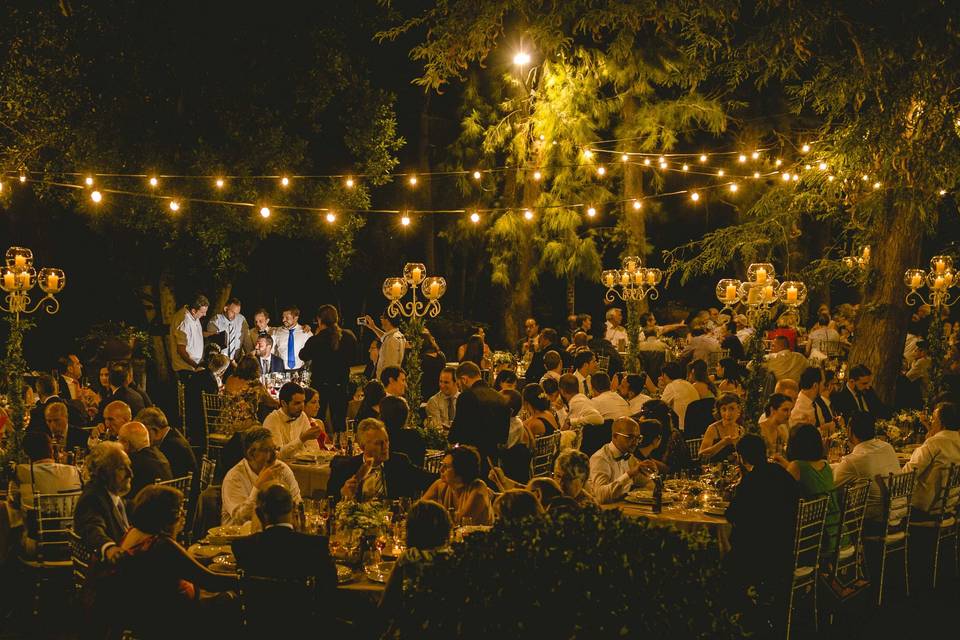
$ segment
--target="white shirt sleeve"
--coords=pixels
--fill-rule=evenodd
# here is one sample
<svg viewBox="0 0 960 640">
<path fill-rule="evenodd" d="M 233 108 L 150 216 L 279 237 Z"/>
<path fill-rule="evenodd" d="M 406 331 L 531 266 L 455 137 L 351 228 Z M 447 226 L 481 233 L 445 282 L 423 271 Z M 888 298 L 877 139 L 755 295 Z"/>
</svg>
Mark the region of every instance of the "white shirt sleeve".
<svg viewBox="0 0 960 640">
<path fill-rule="evenodd" d="M 584 396 L 580 398 L 575 398 L 576 401 L 571 403 L 569 423 L 573 427 L 578 427 L 584 425 L 602 425 L 604 421 L 602 416 L 599 411 L 595 408 L 590 400 Z"/>
<path fill-rule="evenodd" d="M 613 471 L 607 459 L 595 456 L 590 459 L 590 478 L 589 482 L 592 494 L 599 503 L 603 504 L 616 501 L 627 493 L 632 485 L 632 481 L 628 473 L 623 473 L 616 477 L 612 477 Z"/>
<path fill-rule="evenodd" d="M 249 487 L 249 481 L 241 470 L 235 468 L 228 473 L 224 480 L 222 488 L 222 525 L 239 525 L 251 519 L 254 512 L 257 493 L 256 485 Z"/>
</svg>

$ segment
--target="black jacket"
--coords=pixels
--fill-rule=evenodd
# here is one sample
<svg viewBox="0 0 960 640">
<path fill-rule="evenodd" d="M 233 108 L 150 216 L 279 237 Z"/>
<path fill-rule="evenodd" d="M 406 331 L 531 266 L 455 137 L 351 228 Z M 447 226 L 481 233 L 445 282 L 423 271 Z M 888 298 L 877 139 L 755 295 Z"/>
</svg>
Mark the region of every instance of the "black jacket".
<svg viewBox="0 0 960 640">
<path fill-rule="evenodd" d="M 99 418 L 102 420 L 104 408 L 113 401 L 121 401 L 125 403 L 130 407 L 132 416 L 136 416 L 146 406 L 144 400 L 143 395 L 139 392 L 125 386 L 118 388 L 110 395 L 103 398 L 99 406 Z"/>
<path fill-rule="evenodd" d="M 44 413 L 46 407 L 55 402 L 62 402 L 67 406 L 68 418 L 68 422 L 72 425 L 82 428 L 87 426 L 88 422 L 88 416 L 82 402 L 73 400 L 60 396 L 50 396 L 43 402 L 38 404 L 31 409 L 30 414 L 30 425 L 46 425 Z"/>
<path fill-rule="evenodd" d="M 336 572 L 329 554 L 327 537 L 308 535 L 283 526 L 273 526 L 252 535 L 234 540 L 231 545 L 239 568 L 249 575 L 280 578 L 317 577 L 319 588 L 331 591 L 336 588 Z"/>
<path fill-rule="evenodd" d="M 71 424 L 68 423 L 66 439 L 66 450 L 72 450 L 78 448 L 85 451 L 87 448 L 88 432 Z M 26 432 L 37 431 L 44 433 L 52 438 L 54 437 L 48 425 L 44 422 L 33 423 L 31 419 L 31 423 Z"/>
<path fill-rule="evenodd" d="M 269 360 L 269 364 L 266 371 L 263 370 L 263 360 L 257 355 L 252 356 L 256 359 L 262 375 L 268 373 L 281 373 L 286 371 L 282 358 L 272 353 Z"/>
<path fill-rule="evenodd" d="M 543 359 L 547 351 L 556 351 L 562 355 L 561 350 L 553 345 L 549 345 L 540 350 L 535 351 L 532 356 L 530 364 L 527 369 L 525 375 L 525 380 L 529 383 L 539 383 L 544 374 L 547 372 L 543 363 Z"/>
<path fill-rule="evenodd" d="M 349 383 L 350 367 L 357 361 L 358 351 L 358 341 L 351 330 L 342 329 L 337 349 L 333 349 L 331 342 L 332 338 L 331 329 L 323 329 L 309 338 L 298 354 L 301 360 L 310 362 L 311 380 L 311 386 L 316 389 L 329 385 L 345 387 Z"/>
<path fill-rule="evenodd" d="M 842 389 L 832 394 L 830 398 L 831 408 L 834 415 L 842 415 L 847 422 L 852 414 L 860 410 L 853 393 L 845 384 Z M 883 419 L 891 417 L 890 411 L 877 395 L 874 390 L 871 388 L 861 393 L 866 403 L 869 414 L 875 419 Z"/>
<path fill-rule="evenodd" d="M 196 458 L 190 445 L 179 431 L 171 427 L 164 438 L 157 447 L 169 463 L 170 469 L 173 477 L 178 478 L 193 472 L 195 477 L 198 471 Z"/>
<path fill-rule="evenodd" d="M 481 464 L 486 465 L 486 457 L 495 458 L 499 445 L 506 445 L 509 432 L 510 411 L 503 396 L 482 381 L 478 381 L 471 387 L 460 393 L 457 400 L 455 417 L 448 436 L 449 442 L 476 446 L 481 456 Z"/>
<path fill-rule="evenodd" d="M 414 466 L 406 455 L 399 453 L 391 453 L 390 458 L 383 464 L 384 480 L 387 498 L 392 500 L 403 497 L 418 498 L 435 479 L 435 475 Z M 338 456 L 331 461 L 331 474 L 327 487 L 327 496 L 337 500 L 341 499 L 341 489 L 348 479 L 357 474 L 363 462 L 363 454 L 355 456 Z"/>
<path fill-rule="evenodd" d="M 76 506 L 74 514 L 74 530 L 83 541 L 86 547 L 93 551 L 99 552 L 106 543 L 111 542 L 119 544 L 126 531 L 126 527 L 106 488 L 97 482 L 90 482 L 85 486 Z"/>
<path fill-rule="evenodd" d="M 171 480 L 173 476 L 169 462 L 162 452 L 157 447 L 149 446 L 129 454 L 132 471 L 132 478 L 131 489 L 126 497 L 130 503 L 142 488 L 159 480 Z"/>
</svg>

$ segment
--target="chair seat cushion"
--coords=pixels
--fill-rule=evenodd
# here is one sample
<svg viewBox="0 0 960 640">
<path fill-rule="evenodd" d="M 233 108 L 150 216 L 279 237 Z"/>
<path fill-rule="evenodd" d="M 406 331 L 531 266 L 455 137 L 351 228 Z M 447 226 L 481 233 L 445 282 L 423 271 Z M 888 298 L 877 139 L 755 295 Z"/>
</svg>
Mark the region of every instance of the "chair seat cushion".
<svg viewBox="0 0 960 640">
<path fill-rule="evenodd" d="M 931 520 L 925 520 L 915 521 L 910 523 L 911 527 L 916 526 L 916 527 L 935 528 L 939 525 L 943 529 L 947 529 L 955 525 L 956 521 L 955 517 L 949 517 L 941 522 L 935 519 Z"/>
<path fill-rule="evenodd" d="M 854 555 L 856 548 L 854 545 L 849 545 L 844 547 L 839 550 L 838 559 L 843 560 L 847 559 Z"/>
<path fill-rule="evenodd" d="M 794 570 L 794 578 L 797 579 L 805 577 L 809 575 L 815 571 L 815 567 L 809 566 L 804 566 L 798 567 Z"/>
</svg>

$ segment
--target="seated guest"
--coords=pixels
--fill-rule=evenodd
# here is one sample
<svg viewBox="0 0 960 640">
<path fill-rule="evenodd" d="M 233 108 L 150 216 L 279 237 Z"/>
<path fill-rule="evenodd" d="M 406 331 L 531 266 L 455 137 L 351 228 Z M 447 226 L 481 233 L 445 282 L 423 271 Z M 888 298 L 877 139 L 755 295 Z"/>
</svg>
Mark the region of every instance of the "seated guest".
<svg viewBox="0 0 960 640">
<path fill-rule="evenodd" d="M 282 386 L 278 395 L 280 407 L 269 414 L 262 425 L 272 433 L 274 441 L 280 446 L 279 458 L 288 462 L 302 452 L 317 453 L 321 450 L 317 439 L 324 431 L 322 426 L 313 426 L 310 419 L 303 410 L 305 402 L 304 388 L 294 382 L 287 382 Z"/>
<path fill-rule="evenodd" d="M 590 459 L 582 452 L 576 449 L 567 449 L 560 453 L 555 461 L 554 470 L 554 477 L 559 485 L 563 495 L 574 500 L 580 507 L 595 507 L 597 502 L 587 489 L 590 473 Z"/>
<path fill-rule="evenodd" d="M 130 492 L 132 476 L 130 461 L 120 443 L 104 442 L 94 446 L 85 460 L 83 472 L 87 481 L 75 509 L 73 530 L 82 540 L 85 547 L 99 554 L 101 560 L 116 561 L 122 554 L 119 544 L 129 526 L 122 498 Z"/>
<path fill-rule="evenodd" d="M 558 381 L 563 372 L 563 361 L 559 351 L 552 350 L 543 355 L 543 366 L 546 371 L 541 377 L 541 381 L 546 378 L 551 378 Z"/>
<path fill-rule="evenodd" d="M 785 603 L 780 602 L 788 592 L 793 559 L 793 548 L 799 492 L 795 479 L 779 465 L 767 461 L 766 448 L 762 438 L 748 433 L 735 444 L 742 469 L 742 480 L 736 488 L 725 515 L 732 525 L 731 544 L 728 565 L 741 593 L 751 586 L 756 587 L 762 605 L 774 605 L 773 611 L 778 611 Z M 781 619 L 777 614 L 770 614 L 770 619 Z"/>
<path fill-rule="evenodd" d="M 524 427 L 523 420 L 519 417 L 523 408 L 523 401 L 522 396 L 518 391 L 511 389 L 507 389 L 500 392 L 504 399 L 510 414 L 510 418 L 508 436 L 504 449 L 509 449 L 517 445 L 523 445 L 531 449 L 534 447 L 534 438 Z"/>
<path fill-rule="evenodd" d="M 574 355 L 574 375 L 578 382 L 580 390 L 585 396 L 590 397 L 593 391 L 590 380 L 591 376 L 597 371 L 597 360 L 595 354 L 588 349 L 582 349 Z"/>
<path fill-rule="evenodd" d="M 504 524 L 515 524 L 527 519 L 542 516 L 543 510 L 535 495 L 531 491 L 524 489 L 510 489 L 500 494 L 496 499 L 493 506 L 494 514 L 497 522 Z"/>
<path fill-rule="evenodd" d="M 529 365 L 526 371 L 526 379 L 532 381 L 539 381 L 546 377 L 549 371 L 555 371 L 551 376 L 558 378 L 562 365 L 562 359 L 560 353 L 560 341 L 556 330 L 548 327 L 541 330 L 537 340 L 537 349 L 533 354 Z M 550 355 L 550 361 L 553 366 L 547 366 L 547 354 L 552 352 L 557 353 L 556 359 Z"/>
<path fill-rule="evenodd" d="M 656 462 L 660 473 L 673 473 L 692 466 L 689 452 L 685 442 L 683 433 L 676 428 L 676 414 L 662 400 L 652 400 L 643 405 L 640 412 L 633 418 L 639 421 L 648 420 L 656 420 L 660 425 L 661 443 L 647 456 Z"/>
<path fill-rule="evenodd" d="M 53 445 L 58 452 L 63 452 L 75 449 L 86 449 L 88 436 L 80 426 L 69 424 L 69 411 L 66 404 L 57 400 L 47 404 L 44 409 L 44 420 L 35 424 L 31 422 L 28 431 L 35 431 L 44 433 L 50 437 Z"/>
<path fill-rule="evenodd" d="M 311 427 L 320 428 L 321 432 L 316 438 L 320 448 L 329 450 L 332 446 L 332 442 L 330 437 L 325 430 L 323 422 L 318 417 L 320 410 L 320 396 L 317 390 L 311 387 L 302 387 L 304 391 L 304 412 L 310 420 Z"/>
<path fill-rule="evenodd" d="M 171 473 L 174 478 L 180 478 L 185 476 L 189 473 L 197 474 L 198 468 L 195 455 L 189 443 L 178 430 L 171 428 L 163 411 L 157 407 L 150 407 L 140 412 L 136 417 L 137 421 L 143 424 L 148 432 L 151 446 L 156 447 L 169 462 Z"/>
<path fill-rule="evenodd" d="M 448 429 L 453 421 L 458 393 L 456 382 L 456 367 L 446 367 L 439 373 L 439 389 L 437 393 L 429 398 L 426 403 L 426 425 L 434 428 Z"/>
<path fill-rule="evenodd" d="M 280 578 L 314 577 L 322 591 L 332 593 L 336 586 L 336 572 L 329 554 L 328 541 L 325 537 L 305 534 L 294 530 L 293 521 L 294 500 L 291 491 L 281 484 L 275 483 L 267 486 L 257 493 L 255 504 L 256 515 L 263 526 L 263 531 L 232 541 L 232 549 L 237 561 L 238 568 L 250 575 Z"/>
<path fill-rule="evenodd" d="M 602 425 L 604 421 L 603 417 L 588 397 L 582 391 L 581 383 L 574 374 L 564 374 L 559 381 L 560 394 L 568 408 L 568 412 L 564 428 L 577 428 L 587 425 Z"/>
<path fill-rule="evenodd" d="M 60 395 L 60 390 L 54 377 L 44 373 L 37 376 L 35 383 L 37 399 L 37 403 L 30 411 L 29 426 L 42 429 L 44 425 L 44 418 L 46 407 L 53 403 L 57 402 L 65 404 L 68 409 L 68 421 L 79 429 L 88 425 L 88 420 L 81 402 Z"/>
<path fill-rule="evenodd" d="M 227 472 L 222 485 L 222 525 L 241 525 L 251 520 L 254 514 L 257 494 L 269 485 L 278 482 L 289 488 L 295 504 L 301 501 L 300 489 L 291 469 L 283 462 L 277 459 L 278 448 L 270 430 L 262 427 L 254 427 L 243 433 L 244 458 Z"/>
<path fill-rule="evenodd" d="M 789 378 L 785 378 L 778 380 L 774 388 L 774 393 L 785 395 L 791 399 L 794 403 L 797 401 L 799 393 L 799 385 L 796 380 Z"/>
<path fill-rule="evenodd" d="M 495 459 L 500 445 L 506 445 L 509 436 L 510 412 L 504 397 L 494 390 L 481 379 L 480 370 L 474 362 L 467 361 L 461 363 L 457 369 L 457 380 L 461 391 L 457 401 L 456 414 L 447 439 L 452 443 L 467 444 L 476 447 L 482 457 L 481 464 L 485 469 L 488 459 Z"/>
<path fill-rule="evenodd" d="M 809 366 L 809 362 L 803 354 L 791 350 L 789 338 L 784 335 L 776 335 L 773 339 L 770 353 L 766 357 L 765 367 L 778 381 L 784 378 L 788 378 L 794 381 L 798 380 L 803 371 Z"/>
<path fill-rule="evenodd" d="M 557 417 L 557 421 L 561 426 L 565 423 L 567 415 L 567 409 L 564 401 L 560 393 L 558 380 L 548 377 L 544 377 L 540 383 L 551 404 L 551 409 Z"/>
<path fill-rule="evenodd" d="M 821 384 L 823 377 L 821 369 L 817 367 L 808 367 L 801 376 L 799 386 L 799 392 L 790 416 L 789 422 L 790 426 L 801 423 L 811 423 L 818 428 L 825 439 L 829 438 L 833 432 L 835 427 L 829 409 L 821 405 Z"/>
<path fill-rule="evenodd" d="M 589 490 L 599 503 L 603 504 L 620 500 L 632 487 L 635 483 L 646 484 L 648 475 L 657 472 L 657 465 L 651 460 L 640 461 L 631 456 L 640 439 L 640 428 L 637 422 L 631 418 L 625 417 L 614 421 L 611 442 L 605 445 L 590 457 L 590 481 Z"/>
<path fill-rule="evenodd" d="M 718 420 L 708 427 L 703 437 L 699 452 L 701 460 L 708 462 L 718 462 L 725 459 L 730 459 L 734 456 L 736 443 L 743 434 L 743 430 L 739 422 L 742 412 L 741 402 L 739 397 L 733 394 L 725 394 L 717 400 L 714 411 Z"/>
<path fill-rule="evenodd" d="M 426 451 L 426 443 L 422 435 L 415 429 L 407 427 L 409 411 L 406 399 L 400 396 L 388 395 L 380 402 L 381 418 L 387 430 L 393 453 L 405 454 L 415 466 L 422 467 Z"/>
<path fill-rule="evenodd" d="M 547 477 L 536 477 L 529 480 L 526 486 L 527 490 L 534 494 L 542 510 L 546 509 L 547 505 L 555 498 L 563 495 L 561 487 L 555 479 Z"/>
<path fill-rule="evenodd" d="M 150 437 L 145 425 L 139 422 L 129 422 L 120 429 L 118 439 L 130 459 L 133 476 L 130 491 L 127 498 L 129 504 L 143 487 L 158 481 L 171 480 L 173 477 L 169 462 L 162 452 L 155 447 L 150 446 Z"/>
<path fill-rule="evenodd" d="M 103 398 L 101 402 L 101 409 L 105 408 L 108 403 L 115 401 L 122 401 L 130 407 L 131 412 L 134 416 L 146 406 L 142 395 L 128 386 L 132 381 L 132 371 L 128 363 L 122 362 L 115 362 L 109 366 L 108 381 L 109 391 Z"/>
<path fill-rule="evenodd" d="M 700 399 L 700 395 L 690 382 L 684 379 L 683 368 L 678 362 L 668 362 L 662 367 L 659 382 L 662 389 L 660 399 L 668 405 L 678 416 L 680 429 L 684 430 L 684 420 L 687 407 L 690 403 Z"/>
<path fill-rule="evenodd" d="M 628 401 L 628 411 L 627 415 L 634 416 L 639 412 L 644 403 L 652 399 L 644 393 L 646 378 L 646 374 L 634 374 L 621 374 L 619 380 L 618 391 L 621 397 Z"/>
<path fill-rule="evenodd" d="M 860 411 L 852 415 L 848 425 L 850 442 L 854 445 L 852 451 L 841 460 L 833 469 L 834 483 L 838 486 L 853 480 L 869 480 L 868 497 L 864 516 L 868 523 L 878 523 L 882 516 L 882 496 L 879 485 L 874 480 L 879 475 L 885 477 L 892 473 L 896 474 L 900 472 L 900 466 L 893 446 L 887 442 L 876 438 L 875 420 L 868 414 Z"/>
<path fill-rule="evenodd" d="M 272 335 L 266 334 L 257 337 L 253 354 L 259 369 L 261 378 L 270 373 L 283 373 L 285 369 L 283 361 L 280 357 L 274 353 L 274 341 Z"/>
<path fill-rule="evenodd" d="M 356 456 L 343 456 L 334 459 L 331 464 L 331 474 L 327 487 L 327 495 L 335 500 L 346 499 L 362 501 L 418 497 L 436 476 L 413 466 L 408 457 L 401 453 L 391 453 L 389 436 L 385 426 L 380 420 L 369 418 L 361 421 L 357 428 L 357 440 L 362 453 Z"/>
<path fill-rule="evenodd" d="M 121 594 L 117 613 L 124 618 L 124 627 L 136 631 L 137 637 L 152 638 L 191 637 L 210 615 L 206 602 L 197 597 L 197 588 L 212 592 L 226 591 L 236 586 L 236 577 L 211 572 L 198 563 L 175 541 L 185 522 L 185 498 L 179 490 L 165 486 L 150 486 L 141 491 L 134 501 L 130 518 L 132 527 L 124 537 L 121 546 L 125 556 L 120 574 Z"/>
<path fill-rule="evenodd" d="M 601 414 L 604 420 L 613 419 L 630 415 L 630 406 L 628 402 L 615 391 L 611 389 L 611 382 L 610 377 L 605 373 L 600 372 L 592 374 L 591 381 L 595 395 L 592 399 L 593 405 Z"/>
<path fill-rule="evenodd" d="M 103 417 L 103 422 L 92 428 L 88 437 L 88 448 L 91 448 L 102 440 L 113 441 L 117 439 L 120 428 L 125 424 L 132 420 L 132 414 L 129 406 L 125 403 L 121 401 L 113 401 L 105 406 L 102 411 Z"/>
<path fill-rule="evenodd" d="M 384 388 L 386 396 L 404 396 L 406 389 L 406 372 L 399 366 L 390 365 L 383 368 L 380 374 L 379 379 Z"/>
<path fill-rule="evenodd" d="M 16 478 L 19 485 L 20 503 L 25 507 L 33 507 L 33 494 L 53 494 L 80 490 L 82 485 L 78 469 L 75 465 L 60 464 L 54 461 L 52 441 L 48 435 L 39 431 L 27 431 L 22 438 L 21 447 L 29 460 L 29 464 L 18 464 L 16 470 Z"/>
<path fill-rule="evenodd" d="M 793 401 L 785 394 L 773 393 L 770 398 L 764 410 L 764 416 L 758 421 L 759 433 L 766 447 L 767 457 L 771 458 L 775 455 L 785 453 L 789 435 L 788 423 L 793 406 Z"/>
<path fill-rule="evenodd" d="M 747 360 L 744 350 L 743 345 L 737 334 L 738 326 L 735 321 L 731 320 L 721 324 L 720 348 L 729 352 L 730 358 L 735 361 Z"/>
<path fill-rule="evenodd" d="M 448 449 L 442 462 L 440 477 L 423 494 L 423 500 L 434 500 L 447 509 L 452 509 L 454 513 L 454 522 L 459 524 L 490 525 L 493 521 L 490 490 L 481 478 L 481 463 L 479 453 L 475 447 L 467 445 Z"/>
<path fill-rule="evenodd" d="M 910 516 L 917 520 L 925 519 L 939 496 L 939 489 L 943 485 L 946 474 L 951 464 L 960 464 L 960 416 L 957 403 L 944 401 L 936 404 L 924 443 L 914 451 L 910 459 L 903 467 L 903 471 L 917 471 L 912 501 L 915 516 Z"/>
<path fill-rule="evenodd" d="M 251 356 L 243 356 L 238 363 L 235 374 L 228 377 L 220 391 L 224 399 L 223 409 L 221 410 L 220 433 L 227 436 L 260 424 L 260 418 L 266 410 L 279 408 L 279 402 L 270 395 L 260 375 L 256 359 Z M 210 359 L 210 367 L 219 372 L 222 363 L 225 368 L 227 364 L 220 359 L 221 354 L 214 354 Z M 223 375 L 221 370 L 217 375 Z"/>
<path fill-rule="evenodd" d="M 718 341 L 702 323 L 702 321 L 696 321 L 691 324 L 691 336 L 679 359 L 685 362 L 702 361 L 706 361 L 711 354 L 718 353 L 721 347 Z"/>
<path fill-rule="evenodd" d="M 834 414 L 844 416 L 845 420 L 856 411 L 863 411 L 869 413 L 876 419 L 888 418 L 890 414 L 889 410 L 882 402 L 872 388 L 873 375 L 869 368 L 861 364 L 850 368 L 847 383 L 841 390 L 834 393 L 831 397 L 831 407 Z"/>
<path fill-rule="evenodd" d="M 743 385 L 744 373 L 736 359 L 732 358 L 724 358 L 719 361 L 716 372 L 716 386 L 718 393 L 734 393 L 738 395 L 743 396 L 745 392 Z M 739 343 L 739 340 L 733 335 L 733 339 Z"/>
<path fill-rule="evenodd" d="M 687 366 L 687 381 L 691 383 L 698 393 L 700 398 L 715 398 L 717 395 L 717 389 L 709 377 L 707 363 L 703 360 L 695 360 Z"/>
<path fill-rule="evenodd" d="M 546 435 L 550 435 L 560 428 L 559 422 L 551 407 L 550 399 L 540 384 L 528 384 L 523 388 L 522 399 L 522 412 L 529 417 L 522 424 L 533 438 Z"/>
<path fill-rule="evenodd" d="M 636 447 L 633 452 L 633 456 L 642 462 L 659 462 L 652 455 L 655 449 L 659 447 L 662 441 L 662 430 L 661 423 L 655 419 L 642 419 L 638 421 L 640 437 Z M 658 471 L 661 471 L 661 465 L 657 464 Z"/>
<path fill-rule="evenodd" d="M 516 390 L 518 380 L 516 372 L 509 369 L 501 369 L 496 375 L 493 387 L 497 391 L 512 390 Z"/>
<path fill-rule="evenodd" d="M 824 538 L 824 550 L 835 549 L 840 516 L 832 469 L 825 458 L 822 439 L 818 430 L 811 424 L 799 424 L 792 429 L 788 443 L 786 461 L 780 455 L 775 458 L 799 482 L 800 498 L 811 499 L 825 495 L 829 497 L 825 527 L 827 532 Z"/>
<path fill-rule="evenodd" d="M 372 380 L 367 382 L 363 389 L 363 397 L 356 418 L 357 422 L 361 421 L 368 418 L 380 418 L 380 413 L 379 404 L 386 395 L 383 385 L 378 380 Z"/>
</svg>

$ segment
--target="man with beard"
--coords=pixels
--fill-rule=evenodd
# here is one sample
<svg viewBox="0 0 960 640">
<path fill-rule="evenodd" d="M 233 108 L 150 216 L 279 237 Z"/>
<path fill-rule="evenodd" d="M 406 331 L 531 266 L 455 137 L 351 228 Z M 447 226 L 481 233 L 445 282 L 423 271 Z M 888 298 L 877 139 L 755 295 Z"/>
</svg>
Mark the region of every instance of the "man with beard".
<svg viewBox="0 0 960 640">
<path fill-rule="evenodd" d="M 317 437 L 325 431 L 322 426 L 314 427 L 304 411 L 305 397 L 304 389 L 298 383 L 288 382 L 281 387 L 278 396 L 280 407 L 269 414 L 262 425 L 269 430 L 279 448 L 279 459 L 289 461 L 305 450 L 318 453 L 320 449 Z"/>
<path fill-rule="evenodd" d="M 84 465 L 84 472 L 88 480 L 77 503 L 74 515 L 74 530 L 88 549 L 98 552 L 102 560 L 113 562 L 124 554 L 118 545 L 129 526 L 123 500 L 131 489 L 132 473 L 130 461 L 121 444 L 114 442 L 101 442 L 93 448 Z"/>
</svg>

